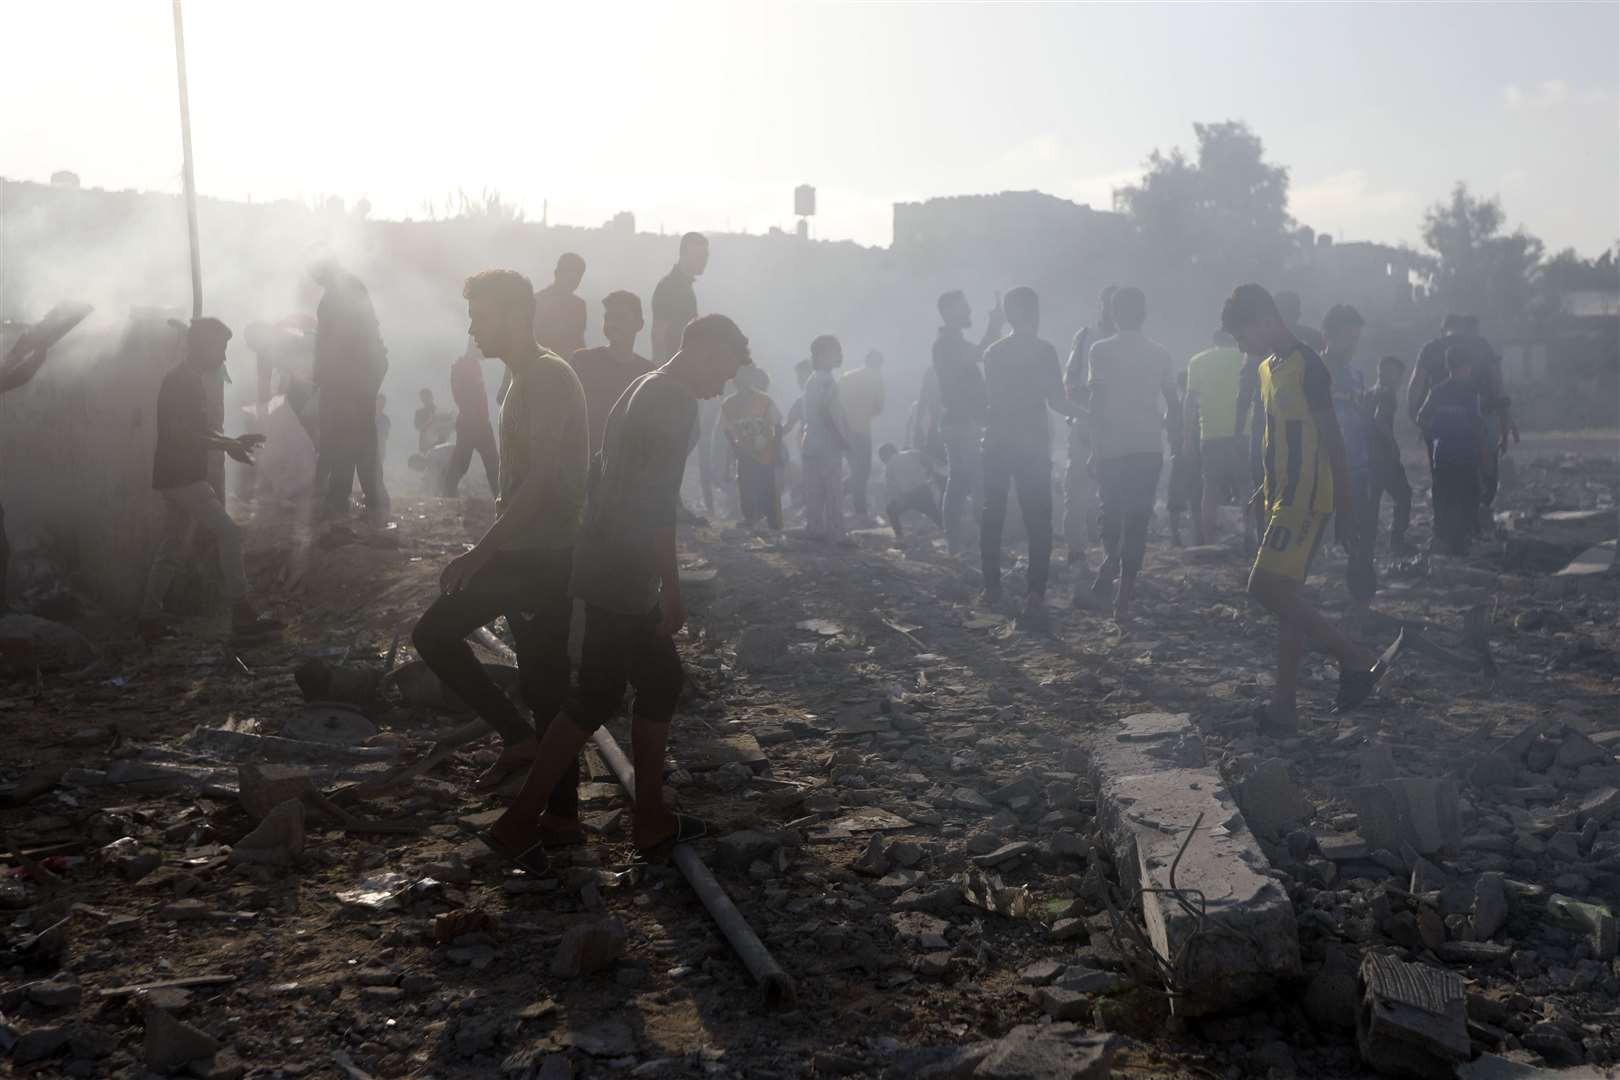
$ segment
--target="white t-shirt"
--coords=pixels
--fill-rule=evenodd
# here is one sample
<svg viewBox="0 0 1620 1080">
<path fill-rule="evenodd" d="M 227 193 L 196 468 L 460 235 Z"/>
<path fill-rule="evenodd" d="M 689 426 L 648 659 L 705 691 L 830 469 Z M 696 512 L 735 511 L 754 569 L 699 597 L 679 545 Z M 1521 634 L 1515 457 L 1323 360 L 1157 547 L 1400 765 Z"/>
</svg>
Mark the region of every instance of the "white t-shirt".
<svg viewBox="0 0 1620 1080">
<path fill-rule="evenodd" d="M 864 367 L 847 373 L 838 380 L 839 394 L 851 433 L 869 435 L 871 422 L 882 410 L 884 403 L 884 389 L 880 370 Z"/>
<path fill-rule="evenodd" d="M 1167 391 L 1174 394 L 1173 361 L 1168 351 L 1138 331 L 1123 331 L 1092 345 L 1089 356 L 1093 451 L 1097 460 L 1142 453 L 1162 454 L 1164 444 L 1164 397 Z"/>
<path fill-rule="evenodd" d="M 816 370 L 806 384 L 803 397 L 805 430 L 802 451 L 805 456 L 828 457 L 841 455 L 850 429 L 841 401 L 838 382 L 830 370 Z"/>
</svg>

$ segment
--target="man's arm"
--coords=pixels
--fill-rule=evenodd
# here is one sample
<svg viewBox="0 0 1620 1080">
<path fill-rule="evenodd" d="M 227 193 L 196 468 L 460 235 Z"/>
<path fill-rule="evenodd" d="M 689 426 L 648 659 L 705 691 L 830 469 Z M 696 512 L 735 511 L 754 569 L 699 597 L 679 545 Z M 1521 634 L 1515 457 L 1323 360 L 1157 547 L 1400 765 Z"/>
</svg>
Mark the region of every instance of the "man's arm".
<svg viewBox="0 0 1620 1080">
<path fill-rule="evenodd" d="M 842 419 L 835 408 L 836 398 L 834 392 L 823 395 L 819 405 L 819 415 L 832 433 L 836 439 L 841 452 L 847 452 L 850 447 L 846 436 Z"/>
<path fill-rule="evenodd" d="M 1089 347 L 1089 327 L 1076 333 L 1066 365 L 1064 378 L 1065 386 L 1071 399 L 1077 402 L 1083 402 L 1086 390 L 1087 374 L 1087 359 Z"/>
<path fill-rule="evenodd" d="M 1419 416 L 1420 410 L 1427 398 L 1430 386 L 1421 355 L 1414 365 L 1407 392 L 1408 396 L 1408 411 L 1414 422 L 1421 428 L 1426 426 Z"/>
<path fill-rule="evenodd" d="M 1181 397 L 1170 367 L 1167 366 L 1161 379 L 1161 392 L 1166 408 L 1166 426 L 1174 452 L 1179 452 L 1181 442 L 1173 436 L 1183 429 L 1183 410 Z"/>
<path fill-rule="evenodd" d="M 659 601 L 660 619 L 655 631 L 658 636 L 669 637 L 679 631 L 686 619 L 680 586 L 675 527 L 671 525 L 652 530 L 654 560 L 661 584 Z"/>
<path fill-rule="evenodd" d="M 1070 418 L 1085 417 L 1089 414 L 1082 406 L 1070 399 L 1063 377 L 1055 349 L 1048 348 L 1046 357 L 1042 363 L 1042 379 L 1045 384 L 1045 397 L 1048 408 Z"/>
<path fill-rule="evenodd" d="M 1198 449 L 1201 430 L 1199 396 L 1197 391 L 1189 389 L 1183 411 L 1183 429 L 1182 434 L 1183 452 L 1189 456 L 1195 454 Z"/>
</svg>

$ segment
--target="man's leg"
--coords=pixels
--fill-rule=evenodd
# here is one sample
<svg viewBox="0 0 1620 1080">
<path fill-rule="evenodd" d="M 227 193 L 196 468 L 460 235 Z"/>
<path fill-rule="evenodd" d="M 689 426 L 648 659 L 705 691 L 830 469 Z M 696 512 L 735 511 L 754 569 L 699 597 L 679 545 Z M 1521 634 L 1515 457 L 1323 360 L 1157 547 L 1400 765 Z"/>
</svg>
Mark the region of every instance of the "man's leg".
<svg viewBox="0 0 1620 1080">
<path fill-rule="evenodd" d="M 628 675 L 635 692 L 631 723 L 632 757 L 636 778 L 634 808 L 633 841 L 639 850 L 646 851 L 673 839 L 679 826 L 676 816 L 665 804 L 664 777 L 669 730 L 685 677 L 673 639 L 656 635 L 657 611 L 632 621 L 627 637 Z"/>
<path fill-rule="evenodd" d="M 376 427 L 375 395 L 373 391 L 364 403 L 364 408 L 355 407 L 356 433 L 356 473 L 365 498 L 368 515 L 379 520 L 386 520 L 391 510 L 391 502 L 384 480 Z"/>
<path fill-rule="evenodd" d="M 765 467 L 765 508 L 767 524 L 771 530 L 780 532 L 783 527 L 781 495 L 779 485 L 779 472 L 775 464 Z"/>
<path fill-rule="evenodd" d="M 356 419 L 350 406 L 339 397 L 323 394 L 322 409 L 322 421 L 328 432 L 331 449 L 326 500 L 326 511 L 343 516 L 348 513 L 359 458 L 357 446 L 362 433 L 356 432 Z"/>
<path fill-rule="evenodd" d="M 1089 545 L 1090 519 L 1095 502 L 1094 482 L 1087 465 L 1089 449 L 1081 440 L 1075 428 L 1071 427 L 1068 443 L 1068 456 L 1064 482 L 1064 507 L 1063 530 L 1067 553 L 1067 561 L 1071 568 L 1089 570 L 1087 563 L 1087 549 Z"/>
<path fill-rule="evenodd" d="M 1124 623 L 1130 619 L 1133 607 L 1135 583 L 1143 561 L 1148 526 L 1152 516 L 1158 480 L 1163 467 L 1162 456 L 1151 454 L 1133 454 L 1121 459 L 1121 534 L 1119 544 L 1120 577 L 1115 599 L 1114 615 L 1116 622 Z"/>
<path fill-rule="evenodd" d="M 1346 569 L 1346 581 L 1352 609 L 1365 610 L 1376 590 L 1376 570 L 1374 560 L 1374 546 L 1377 535 L 1376 502 L 1372 502 L 1371 479 L 1367 474 L 1353 474 L 1351 480 L 1352 490 L 1351 505 L 1355 514 L 1355 527 L 1360 541 L 1349 556 Z"/>
<path fill-rule="evenodd" d="M 855 514 L 862 517 L 867 515 L 867 494 L 871 467 L 872 447 L 870 434 L 857 434 L 851 436 L 849 454 L 851 473 L 852 503 Z"/>
<path fill-rule="evenodd" d="M 1233 451 L 1224 441 L 1211 439 L 1202 443 L 1202 454 L 1205 465 L 1205 479 L 1198 508 L 1199 520 L 1199 542 L 1205 544 L 1215 543 L 1218 511 L 1231 470 L 1227 459 Z"/>
<path fill-rule="evenodd" d="M 450 690 L 499 733 L 503 742 L 502 760 L 491 771 L 507 772 L 512 762 L 533 752 L 534 731 L 513 702 L 493 682 L 464 639 L 467 635 L 510 609 L 513 595 L 524 586 L 523 561 L 531 555 L 501 552 L 456 593 L 436 598 L 412 630 L 412 641 L 421 659 Z"/>
<path fill-rule="evenodd" d="M 173 490 L 173 495 L 191 521 L 214 538 L 219 564 L 222 597 L 235 609 L 245 601 L 247 585 L 243 555 L 241 529 L 229 515 L 211 485 L 204 481 Z"/>
<path fill-rule="evenodd" d="M 1119 571 L 1124 520 L 1123 491 L 1123 458 L 1114 457 L 1100 460 L 1097 464 L 1099 486 L 1101 535 L 1105 557 L 1094 582 L 1092 591 L 1096 593 L 1112 584 Z"/>
<path fill-rule="evenodd" d="M 807 533 L 825 539 L 831 539 L 827 534 L 828 524 L 828 510 L 824 504 L 826 500 L 824 475 L 826 471 L 820 455 L 806 454 L 802 460 L 803 483 Z"/>
<path fill-rule="evenodd" d="M 142 622 L 159 620 L 167 593 L 189 547 L 193 530 L 192 520 L 183 505 L 171 497 L 171 489 L 162 492 L 164 518 L 159 540 L 149 572 L 141 609 Z"/>
<path fill-rule="evenodd" d="M 903 502 L 898 499 L 891 499 L 887 504 L 885 511 L 886 517 L 890 524 L 895 540 L 901 539 L 903 535 L 901 521 L 904 508 Z"/>
<path fill-rule="evenodd" d="M 1029 558 L 1028 594 L 1032 599 L 1044 597 L 1048 583 L 1053 537 L 1053 506 L 1050 452 L 1044 445 L 1019 456 L 1013 474 L 1028 542 Z"/>
<path fill-rule="evenodd" d="M 1393 514 L 1390 541 L 1392 550 L 1399 555 L 1407 550 L 1406 534 L 1410 524 L 1412 497 L 1412 490 L 1401 461 L 1397 455 L 1388 464 L 1383 486 L 1391 495 L 1393 503 Z"/>
<path fill-rule="evenodd" d="M 524 582 L 507 608 L 506 619 L 513 636 L 523 697 L 543 738 L 549 726 L 558 723 L 569 697 L 571 669 L 568 647 L 573 604 L 568 592 L 572 566 L 572 549 L 522 553 L 527 564 Z M 578 787 L 580 770 L 577 756 L 565 767 L 546 804 L 546 817 L 552 822 L 547 831 L 551 839 L 571 841 L 583 838 L 578 822 Z"/>
<path fill-rule="evenodd" d="M 447 464 L 444 478 L 442 494 L 446 497 L 455 497 L 458 493 L 459 484 L 469 469 L 474 448 L 468 433 L 458 429 L 456 433 L 456 439 Z"/>
<path fill-rule="evenodd" d="M 718 406 L 711 400 L 703 400 L 699 406 L 698 460 L 700 485 L 706 514 L 714 515 L 714 488 L 716 481 L 716 463 L 713 445 L 713 435 Z"/>
<path fill-rule="evenodd" d="M 912 491 L 902 500 L 905 508 L 916 510 L 924 514 L 940 528 L 945 528 L 941 510 L 939 497 L 931 486 L 923 486 Z"/>
<path fill-rule="evenodd" d="M 1001 543 L 1007 508 L 1009 489 L 1012 479 L 1006 453 L 998 447 L 985 447 L 982 459 L 983 493 L 979 537 L 983 588 L 987 599 L 994 600 L 1000 597 L 1001 557 Z"/>
</svg>

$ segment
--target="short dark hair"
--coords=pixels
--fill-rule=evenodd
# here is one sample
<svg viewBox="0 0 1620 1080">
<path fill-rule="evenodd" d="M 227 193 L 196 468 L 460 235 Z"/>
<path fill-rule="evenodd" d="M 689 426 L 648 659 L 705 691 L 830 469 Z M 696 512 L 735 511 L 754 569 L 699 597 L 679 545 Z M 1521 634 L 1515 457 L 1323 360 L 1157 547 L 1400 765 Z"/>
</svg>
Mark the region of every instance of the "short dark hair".
<svg viewBox="0 0 1620 1080">
<path fill-rule="evenodd" d="M 681 342 L 681 349 L 705 345 L 735 349 L 741 352 L 744 366 L 752 363 L 748 340 L 733 320 L 723 314 L 713 313 L 694 318 L 684 327 Z"/>
<path fill-rule="evenodd" d="M 698 245 L 708 246 L 709 242 L 707 238 L 704 234 L 693 231 L 682 235 L 679 244 L 679 251 L 683 253 L 691 247 Z"/>
<path fill-rule="evenodd" d="M 1404 370 L 1406 365 L 1400 357 L 1392 355 L 1386 355 L 1381 358 L 1380 362 L 1380 366 L 1392 366 L 1399 370 Z"/>
<path fill-rule="evenodd" d="M 481 272 L 468 278 L 464 284 L 463 297 L 469 301 L 480 297 L 503 306 L 510 304 L 526 310 L 532 319 L 535 307 L 535 293 L 529 278 L 517 271 L 509 269 L 493 269 Z"/>
<path fill-rule="evenodd" d="M 573 252 L 565 252 L 557 260 L 555 272 L 559 274 L 568 269 L 573 269 L 582 275 L 586 269 L 586 263 L 583 257 Z"/>
<path fill-rule="evenodd" d="M 1474 358 L 1467 346 L 1459 343 L 1449 346 L 1445 351 L 1444 358 L 1447 371 L 1454 372 L 1460 367 L 1466 365 L 1471 366 Z"/>
<path fill-rule="evenodd" d="M 1236 337 L 1242 328 L 1268 318 L 1282 319 L 1274 297 L 1263 287 L 1255 283 L 1247 283 L 1237 287 L 1224 304 L 1221 313 L 1221 328 Z"/>
<path fill-rule="evenodd" d="M 961 289 L 945 291 L 938 297 L 936 306 L 941 317 L 945 317 L 946 309 L 959 300 L 965 301 L 965 295 Z"/>
<path fill-rule="evenodd" d="M 1123 330 L 1139 330 L 1145 321 L 1147 312 L 1146 297 L 1142 289 L 1134 286 L 1124 286 L 1116 290 L 1110 304 L 1110 312 L 1117 327 Z"/>
<path fill-rule="evenodd" d="M 610 310 L 616 308 L 634 312 L 637 318 L 641 318 L 643 314 L 643 307 L 638 295 L 627 290 L 616 290 L 604 296 L 602 303 L 604 310 Z"/>
<path fill-rule="evenodd" d="M 1458 328 L 1461 332 L 1478 334 L 1479 326 L 1479 318 L 1477 315 L 1469 314 L 1458 316 Z"/>
<path fill-rule="evenodd" d="M 877 453 L 880 460 L 886 460 L 888 456 L 898 453 L 898 447 L 893 442 L 886 442 L 878 448 Z"/>
<path fill-rule="evenodd" d="M 795 363 L 794 370 L 796 375 L 801 381 L 808 378 L 813 369 L 813 361 L 806 359 L 801 359 Z"/>
<path fill-rule="evenodd" d="M 841 344 L 836 336 L 828 334 L 816 337 L 812 342 L 810 348 L 812 360 L 821 356 L 826 355 L 835 349 L 841 350 Z"/>
<path fill-rule="evenodd" d="M 875 349 L 870 349 L 864 357 L 864 363 L 868 366 L 875 367 L 879 367 L 883 365 L 885 358 L 883 353 L 879 350 Z"/>
<path fill-rule="evenodd" d="M 1015 311 L 1032 314 L 1038 311 L 1039 301 L 1038 295 L 1032 287 L 1020 285 L 1010 289 L 1003 299 L 1003 309 L 1009 316 Z"/>
<path fill-rule="evenodd" d="M 1352 329 L 1358 329 L 1365 325 L 1365 321 L 1357 309 L 1348 304 L 1336 304 L 1328 310 L 1323 319 L 1322 332 L 1324 336 L 1331 337 Z"/>
<path fill-rule="evenodd" d="M 1455 313 L 1448 313 L 1442 318 L 1441 329 L 1442 333 L 1454 331 L 1460 328 L 1461 322 L 1463 317 Z"/>
</svg>

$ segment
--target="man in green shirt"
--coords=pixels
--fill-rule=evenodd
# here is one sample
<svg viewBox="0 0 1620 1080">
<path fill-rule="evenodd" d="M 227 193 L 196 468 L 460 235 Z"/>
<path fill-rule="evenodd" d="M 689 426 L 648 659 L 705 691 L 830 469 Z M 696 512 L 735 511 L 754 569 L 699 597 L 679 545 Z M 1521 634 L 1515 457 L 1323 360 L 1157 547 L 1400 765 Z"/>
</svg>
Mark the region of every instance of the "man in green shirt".
<svg viewBox="0 0 1620 1080">
<path fill-rule="evenodd" d="M 499 416 L 500 463 L 496 521 L 472 549 L 450 561 L 441 575 L 442 594 L 421 617 L 412 634 L 419 656 L 452 691 L 501 734 L 501 755 L 477 783 L 485 791 L 534 760 L 538 745 L 536 729 L 545 730 L 569 696 L 570 664 L 567 649 L 572 605 L 568 591 L 575 539 L 584 511 L 589 442 L 586 402 L 580 382 L 567 363 L 534 341 L 534 291 L 527 278 L 513 270 L 490 270 L 470 278 L 465 287 L 473 337 L 483 356 L 501 359 L 513 379 Z M 517 654 L 523 699 L 536 721 L 532 725 L 487 674 L 465 641 L 467 634 L 504 614 Z M 573 823 L 573 833 L 557 840 L 577 840 L 577 760 L 568 771 L 572 781 L 558 785 L 550 806 L 556 821 Z"/>
<path fill-rule="evenodd" d="M 1227 499 L 1243 506 L 1252 490 L 1246 453 L 1238 437 L 1238 402 L 1244 356 L 1227 333 L 1217 330 L 1212 347 L 1194 356 L 1188 363 L 1185 420 L 1186 454 L 1199 453 L 1203 468 L 1203 490 L 1197 537 L 1200 545 L 1214 542 L 1217 508 Z"/>
</svg>

